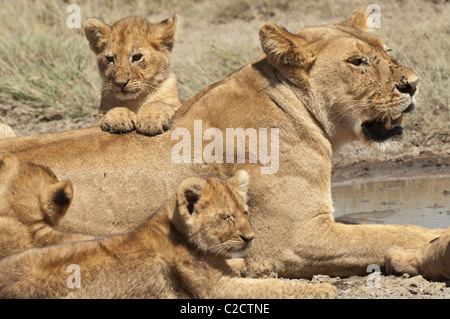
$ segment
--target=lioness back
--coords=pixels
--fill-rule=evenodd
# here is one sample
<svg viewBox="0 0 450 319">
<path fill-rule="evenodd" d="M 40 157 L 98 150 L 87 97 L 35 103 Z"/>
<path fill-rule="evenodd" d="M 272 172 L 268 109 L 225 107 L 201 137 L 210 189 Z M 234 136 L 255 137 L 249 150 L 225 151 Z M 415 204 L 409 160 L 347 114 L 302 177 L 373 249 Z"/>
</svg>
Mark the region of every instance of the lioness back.
<svg viewBox="0 0 450 319">
<path fill-rule="evenodd" d="M 130 17 L 120 20 L 110 27 L 97 19 L 92 18 L 87 20 L 84 25 L 84 30 L 91 49 L 97 56 L 98 68 L 103 81 L 101 104 L 96 118 L 95 125 L 100 125 L 103 130 L 115 133 L 122 133 L 131 131 L 135 129 L 140 133 L 147 135 L 154 135 L 167 130 L 170 126 L 172 116 L 181 104 L 179 100 L 176 76 L 170 72 L 170 63 L 177 21 L 177 14 L 173 17 L 156 24 L 149 23 L 146 19 L 138 17 Z"/>
<path fill-rule="evenodd" d="M 241 278 L 228 262 L 228 258 L 243 257 L 248 253 L 255 234 L 249 223 L 246 200 L 249 176 L 245 171 L 239 171 L 232 177 L 223 181 L 209 177 L 202 178 L 194 177 L 186 179 L 181 183 L 175 196 L 138 228 L 129 233 L 89 241 L 77 242 L 30 250 L 6 258 L 0 262 L 0 297 L 7 298 L 197 298 L 329 297 L 335 293 L 335 288 L 328 285 L 307 285 L 275 279 L 251 279 Z"/>
</svg>

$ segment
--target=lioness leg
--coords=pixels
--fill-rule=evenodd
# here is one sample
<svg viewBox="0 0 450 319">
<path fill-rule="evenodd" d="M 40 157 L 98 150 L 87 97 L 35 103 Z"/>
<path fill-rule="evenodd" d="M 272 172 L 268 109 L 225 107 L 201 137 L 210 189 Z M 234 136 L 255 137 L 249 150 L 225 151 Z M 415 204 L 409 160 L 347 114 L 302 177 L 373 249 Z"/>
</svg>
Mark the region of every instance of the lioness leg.
<svg viewBox="0 0 450 319">
<path fill-rule="evenodd" d="M 424 274 L 427 278 L 435 280 L 450 278 L 450 229 L 449 227 L 443 235 L 432 240 L 428 243 L 417 248 L 407 249 L 399 247 L 393 247 L 389 249 L 386 255 L 386 270 L 390 273 L 408 273 L 411 275 L 415 275 Z"/>
<path fill-rule="evenodd" d="M 348 225 L 332 222 L 308 223 L 309 229 L 315 229 L 314 236 L 303 238 L 300 244 L 294 245 L 294 250 L 284 251 L 280 257 L 281 263 L 281 274 L 290 278 L 301 277 L 311 277 L 315 274 L 326 274 L 335 276 L 367 275 L 367 267 L 374 264 L 390 272 L 406 272 L 413 275 L 420 274 L 426 278 L 433 279 L 438 276 L 450 279 L 450 251 L 449 247 L 450 237 L 450 229 L 444 230 L 434 230 L 412 225 Z M 391 249 L 394 245 L 401 248 Z"/>
<path fill-rule="evenodd" d="M 410 255 L 414 255 L 415 252 L 419 252 L 417 248 L 422 247 L 419 255 L 431 249 L 438 250 L 442 250 L 436 256 L 435 260 L 426 259 L 417 260 L 418 266 L 422 275 L 427 278 L 434 278 L 434 272 L 444 271 L 444 264 L 450 265 L 450 250 L 445 251 L 444 245 L 439 246 L 435 245 L 430 246 L 426 244 L 435 239 L 444 233 L 448 233 L 439 242 L 446 241 L 448 246 L 450 230 L 434 230 L 412 225 L 346 225 L 333 222 L 329 237 L 329 242 L 334 242 L 341 243 L 340 248 L 342 255 L 343 267 L 347 262 L 351 268 L 352 259 L 364 261 L 361 266 L 366 273 L 368 264 L 376 264 L 390 272 L 393 269 L 392 264 L 398 264 L 400 257 L 402 262 L 404 258 L 400 255 L 391 254 L 389 258 L 386 258 L 386 253 L 394 246 L 398 246 L 410 250 Z M 399 272 L 409 272 L 407 267 L 402 268 L 397 268 Z M 433 267 L 428 267 L 426 263 L 432 263 Z M 335 250 L 339 253 L 339 247 Z"/>
</svg>

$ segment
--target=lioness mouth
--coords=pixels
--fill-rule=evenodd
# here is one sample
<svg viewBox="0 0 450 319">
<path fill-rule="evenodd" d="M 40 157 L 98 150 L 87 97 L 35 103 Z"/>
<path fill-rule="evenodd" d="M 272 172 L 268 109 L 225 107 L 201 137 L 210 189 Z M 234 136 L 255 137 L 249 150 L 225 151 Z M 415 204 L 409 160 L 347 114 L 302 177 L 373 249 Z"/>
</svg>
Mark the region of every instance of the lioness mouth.
<svg viewBox="0 0 450 319">
<path fill-rule="evenodd" d="M 401 113 L 389 118 L 380 120 L 371 121 L 367 121 L 362 124 L 363 131 L 368 139 L 378 142 L 384 141 L 394 136 L 403 134 L 403 129 L 401 125 L 403 118 L 403 113 L 408 113 L 413 111 L 415 107 L 414 104 L 411 104 Z"/>
</svg>

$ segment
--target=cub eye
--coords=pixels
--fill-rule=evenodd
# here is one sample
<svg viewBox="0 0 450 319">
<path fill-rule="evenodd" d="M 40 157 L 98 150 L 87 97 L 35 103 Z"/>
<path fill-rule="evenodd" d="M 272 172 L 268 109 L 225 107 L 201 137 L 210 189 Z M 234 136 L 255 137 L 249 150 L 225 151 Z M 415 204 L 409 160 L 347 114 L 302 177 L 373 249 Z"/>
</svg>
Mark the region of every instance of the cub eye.
<svg viewBox="0 0 450 319">
<path fill-rule="evenodd" d="M 244 215 L 247 216 L 248 216 L 248 211 L 244 211 Z"/>
<path fill-rule="evenodd" d="M 229 215 L 228 214 L 225 218 L 225 220 L 230 221 L 232 221 L 232 217 Z"/>
<path fill-rule="evenodd" d="M 105 56 L 106 61 L 109 63 L 115 62 L 114 61 L 114 56 L 110 56 L 109 55 Z"/>
<path fill-rule="evenodd" d="M 132 62 L 138 62 L 142 59 L 143 55 L 144 54 L 138 53 L 140 54 L 136 54 L 132 56 Z"/>
<path fill-rule="evenodd" d="M 348 62 L 356 66 L 358 66 L 362 65 L 367 64 L 367 60 L 366 58 L 356 57 L 352 57 L 347 60 L 347 62 Z"/>
</svg>

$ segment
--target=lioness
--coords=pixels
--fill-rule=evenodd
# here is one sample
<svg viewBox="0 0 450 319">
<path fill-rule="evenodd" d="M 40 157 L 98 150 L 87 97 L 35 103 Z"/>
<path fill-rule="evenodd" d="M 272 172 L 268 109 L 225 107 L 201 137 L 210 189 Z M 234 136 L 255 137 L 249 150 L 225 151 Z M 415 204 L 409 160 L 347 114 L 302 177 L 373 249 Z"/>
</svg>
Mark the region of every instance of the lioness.
<svg viewBox="0 0 450 319">
<path fill-rule="evenodd" d="M 100 234 L 129 231 L 144 220 L 148 209 L 154 209 L 171 195 L 171 190 L 186 177 L 199 174 L 229 176 L 239 169 L 248 170 L 253 181 L 249 194 L 252 224 L 258 239 L 247 259 L 247 273 L 253 277 L 275 272 L 284 277 L 310 277 L 316 274 L 327 274 L 333 276 L 365 275 L 368 265 L 375 264 L 394 273 L 421 274 L 428 278 L 450 278 L 450 250 L 446 248 L 450 239 L 450 230 L 429 229 L 410 225 L 348 225 L 334 222 L 330 183 L 333 152 L 348 141 L 359 140 L 373 147 L 390 148 L 403 137 L 401 122 L 405 114 L 413 110 L 418 78 L 414 72 L 393 60 L 385 50 L 383 40 L 366 31 L 366 14 L 362 11 L 357 11 L 343 23 L 308 27 L 294 34 L 267 22 L 259 29 L 263 55 L 221 81 L 204 89 L 180 108 L 174 117 L 171 131 L 151 138 L 135 134 L 119 135 L 107 134 L 95 128 L 0 141 L 0 148 L 9 150 L 24 160 L 32 160 L 51 166 L 57 174 L 73 181 L 78 196 L 59 226 L 66 231 Z M 247 138 L 234 146 L 234 163 L 226 163 L 226 148 L 212 147 L 212 133 L 226 132 L 227 128 L 279 129 L 279 139 L 269 146 L 278 156 L 278 171 L 274 174 L 260 174 L 265 162 L 259 157 L 255 163 L 249 163 L 248 157 L 256 155 Z M 172 159 L 178 152 L 185 151 L 187 163 L 175 163 Z M 187 149 L 172 148 L 181 141 L 188 145 Z M 196 120 L 202 121 L 200 133 L 194 131 Z M 236 163 L 238 149 L 246 151 L 238 156 L 241 163 Z M 136 200 L 136 193 L 148 200 Z M 219 160 L 210 161 L 214 154 Z M 202 144 L 195 141 L 207 140 Z"/>
<path fill-rule="evenodd" d="M 84 31 L 91 49 L 97 56 L 98 68 L 103 81 L 103 85 L 100 108 L 94 125 L 100 125 L 102 130 L 114 133 L 122 133 L 129 132 L 135 129 L 140 133 L 147 135 L 158 134 L 169 128 L 173 114 L 180 107 L 176 77 L 169 69 L 177 21 L 177 14 L 173 17 L 156 24 L 149 23 L 146 19 L 138 17 L 128 17 L 109 26 L 98 19 L 90 18 L 84 24 Z"/>
<path fill-rule="evenodd" d="M 128 233 L 91 241 L 78 242 L 32 250 L 4 259 L 0 264 L 0 298 L 59 298 L 63 297 L 104 298 L 301 298 L 331 297 L 337 289 L 329 284 L 302 284 L 298 282 L 276 279 L 248 279 L 235 276 L 226 259 L 243 257 L 247 254 L 255 235 L 247 218 L 247 206 L 245 202 L 249 179 L 248 174 L 242 170 L 226 181 L 220 181 L 214 178 L 200 178 L 194 177 L 184 180 L 179 187 L 176 195 L 137 229 Z M 80 272 L 78 289 L 68 288 L 68 265 L 78 265 Z"/>
<path fill-rule="evenodd" d="M 34 247 L 40 247 L 75 240 L 91 239 L 91 236 L 61 232 L 53 228 L 65 214 L 72 200 L 73 194 L 72 184 L 68 181 L 59 181 L 52 171 L 45 167 L 28 163 L 20 163 L 15 156 L 0 150 L 0 259 L 13 253 Z"/>
</svg>

